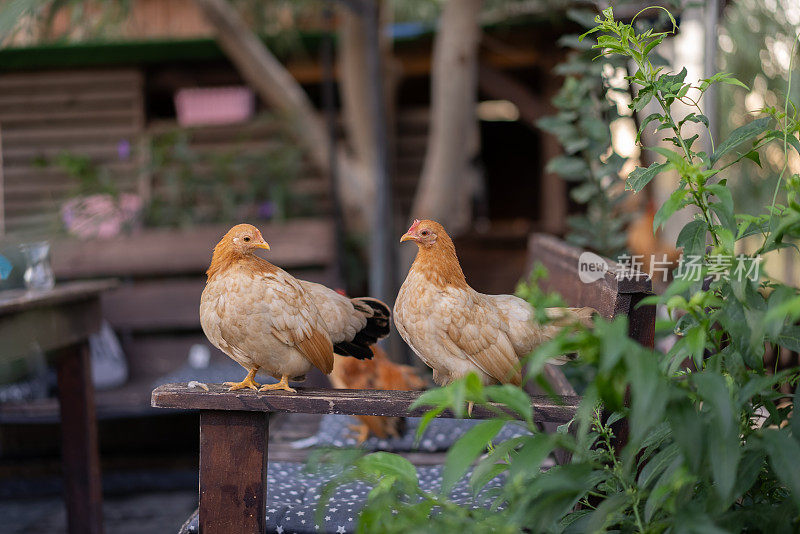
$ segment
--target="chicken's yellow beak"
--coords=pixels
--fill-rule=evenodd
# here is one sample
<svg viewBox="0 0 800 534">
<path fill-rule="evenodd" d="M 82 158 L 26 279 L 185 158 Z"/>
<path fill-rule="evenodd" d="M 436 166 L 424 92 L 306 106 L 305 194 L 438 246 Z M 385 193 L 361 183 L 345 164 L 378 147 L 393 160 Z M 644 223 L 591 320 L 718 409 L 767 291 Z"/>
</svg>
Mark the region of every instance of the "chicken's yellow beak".
<svg viewBox="0 0 800 534">
<path fill-rule="evenodd" d="M 409 233 L 405 233 L 401 238 L 400 241 L 401 243 L 407 241 L 412 240 L 416 239 L 414 238 L 416 237 Z"/>
<path fill-rule="evenodd" d="M 263 249 L 270 250 L 270 247 L 268 243 L 264 241 L 260 242 L 262 243 L 255 243 L 253 246 L 257 248 L 261 248 Z"/>
</svg>

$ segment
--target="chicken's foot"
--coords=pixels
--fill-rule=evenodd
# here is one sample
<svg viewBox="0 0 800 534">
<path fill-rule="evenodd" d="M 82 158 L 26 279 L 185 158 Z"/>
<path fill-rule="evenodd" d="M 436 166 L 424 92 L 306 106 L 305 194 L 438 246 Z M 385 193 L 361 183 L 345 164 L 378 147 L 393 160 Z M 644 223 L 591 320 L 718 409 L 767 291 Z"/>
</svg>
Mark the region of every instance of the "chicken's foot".
<svg viewBox="0 0 800 534">
<path fill-rule="evenodd" d="M 296 390 L 290 387 L 288 383 L 288 375 L 282 375 L 281 379 L 278 383 L 272 384 L 265 384 L 258 390 L 262 392 L 273 390 L 284 390 L 289 392 L 296 393 Z"/>
<path fill-rule="evenodd" d="M 369 436 L 369 428 L 366 424 L 363 423 L 359 424 L 352 424 L 347 426 L 348 429 L 355 433 L 350 437 L 354 437 L 359 445 L 363 444 Z"/>
<path fill-rule="evenodd" d="M 257 372 L 259 367 L 257 366 L 251 369 L 250 369 L 246 377 L 240 382 L 226 382 L 222 385 L 229 386 L 229 391 L 233 391 L 241 389 L 248 388 L 254 390 L 258 390 L 258 388 L 261 385 L 253 380 Z"/>
<path fill-rule="evenodd" d="M 472 417 L 472 414 L 474 403 L 473 401 L 468 401 L 467 409 L 467 413 L 469 417 Z"/>
</svg>

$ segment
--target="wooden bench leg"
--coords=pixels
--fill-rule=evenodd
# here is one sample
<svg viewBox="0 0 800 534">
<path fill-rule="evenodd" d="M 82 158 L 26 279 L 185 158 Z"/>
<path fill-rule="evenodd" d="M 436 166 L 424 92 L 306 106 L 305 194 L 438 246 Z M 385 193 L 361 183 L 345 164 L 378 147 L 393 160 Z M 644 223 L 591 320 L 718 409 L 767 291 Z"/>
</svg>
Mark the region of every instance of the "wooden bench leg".
<svg viewBox="0 0 800 534">
<path fill-rule="evenodd" d="M 60 350 L 56 355 L 62 438 L 62 450 L 66 507 L 68 520 L 68 533 L 73 534 L 102 534 L 103 530 L 101 473 L 99 460 L 94 392 L 90 370 L 89 349 L 85 343 Z"/>
<path fill-rule="evenodd" d="M 200 471 L 199 522 L 201 534 L 264 534 L 266 527 L 266 491 L 268 426 L 269 414 L 262 412 L 224 411 L 203 410 L 200 414 Z"/>
</svg>

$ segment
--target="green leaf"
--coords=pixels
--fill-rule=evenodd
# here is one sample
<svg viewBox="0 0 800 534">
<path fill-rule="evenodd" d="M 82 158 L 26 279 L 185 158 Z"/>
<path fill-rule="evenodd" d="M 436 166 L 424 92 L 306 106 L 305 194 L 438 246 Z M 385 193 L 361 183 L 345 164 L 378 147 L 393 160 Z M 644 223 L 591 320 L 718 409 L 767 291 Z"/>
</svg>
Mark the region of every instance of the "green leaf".
<svg viewBox="0 0 800 534">
<path fill-rule="evenodd" d="M 356 465 L 364 472 L 379 477 L 388 476 L 392 476 L 405 481 L 415 483 L 417 482 L 417 472 L 415 467 L 406 459 L 398 455 L 386 452 L 375 452 L 361 458 Z"/>
<path fill-rule="evenodd" d="M 716 162 L 723 156 L 744 142 L 752 139 L 756 137 L 766 130 L 772 119 L 771 117 L 765 117 L 755 120 L 734 130 L 726 140 L 722 142 L 712 155 L 710 159 L 710 165 L 713 167 Z"/>
<path fill-rule="evenodd" d="M 769 457 L 770 464 L 775 474 L 787 487 L 796 506 L 800 507 L 800 469 L 797 469 L 797 460 L 800 456 L 800 444 L 789 436 L 787 432 L 774 429 L 768 429 L 763 432 L 762 436 L 765 448 Z"/>
<path fill-rule="evenodd" d="M 577 157 L 565 156 L 559 156 L 549 161 L 546 167 L 546 172 L 550 172 L 558 174 L 567 179 L 581 178 L 589 171 L 589 167 L 583 159 Z"/>
<path fill-rule="evenodd" d="M 635 142 L 639 143 L 641 139 L 641 135 L 647 125 L 651 122 L 655 120 L 662 120 L 662 115 L 659 113 L 652 113 L 642 120 L 642 121 L 636 136 Z"/>
<path fill-rule="evenodd" d="M 650 181 L 669 165 L 668 163 L 658 163 L 654 162 L 648 168 L 637 167 L 630 173 L 626 181 L 625 189 L 634 191 L 636 193 L 640 192 Z"/>
<path fill-rule="evenodd" d="M 555 447 L 556 440 L 554 435 L 550 434 L 537 434 L 528 438 L 524 444 L 515 455 L 512 460 L 509 472 L 509 478 L 513 479 L 521 475 L 529 476 L 533 473 L 538 473 L 543 462 Z"/>
<path fill-rule="evenodd" d="M 681 402 L 671 404 L 666 412 L 669 421 L 672 428 L 675 442 L 679 445 L 690 470 L 695 472 L 699 471 L 704 455 L 707 432 L 705 424 L 689 400 L 685 399 Z"/>
<path fill-rule="evenodd" d="M 420 421 L 415 438 L 415 446 L 417 446 L 422 438 L 427 427 L 433 419 L 439 416 L 443 412 L 445 408 L 441 407 L 438 407 L 427 411 L 423 416 Z"/>
<path fill-rule="evenodd" d="M 470 485 L 474 493 L 478 493 L 486 484 L 498 474 L 496 466 L 503 466 L 507 469 L 508 465 L 505 461 L 506 455 L 513 454 L 514 449 L 532 438 L 529 436 L 519 436 L 507 440 L 494 446 L 488 455 L 477 464 L 472 473 L 470 479 Z"/>
<path fill-rule="evenodd" d="M 637 444 L 657 425 L 662 422 L 668 395 L 667 387 L 664 383 L 658 370 L 658 361 L 654 358 L 644 357 L 641 352 L 628 349 L 625 353 L 626 361 L 629 371 L 631 399 L 631 419 L 630 442 Z M 620 389 L 624 392 L 624 383 Z M 632 448 L 628 447 L 625 452 Z"/>
<path fill-rule="evenodd" d="M 752 487 L 757 479 L 763 465 L 765 458 L 764 451 L 760 450 L 749 450 L 745 451 L 740 462 L 738 473 L 736 479 L 736 485 L 734 489 L 733 498 L 738 498 Z"/>
<path fill-rule="evenodd" d="M 704 327 L 700 326 L 696 326 L 687 331 L 685 337 L 688 348 L 695 364 L 698 368 L 702 368 L 702 364 L 706 345 L 706 331 Z"/>
<path fill-rule="evenodd" d="M 730 190 L 727 186 L 718 183 L 710 185 L 706 188 L 719 199 L 720 203 L 711 203 L 710 206 L 718 216 L 722 225 L 732 233 L 737 231 L 734 213 L 734 209 L 732 195 Z"/>
<path fill-rule="evenodd" d="M 680 450 L 678 446 L 673 443 L 660 451 L 649 461 L 645 465 L 641 470 L 637 482 L 640 487 L 644 488 L 648 488 L 651 484 L 655 482 L 655 478 L 661 475 L 674 460 L 678 457 Z"/>
<path fill-rule="evenodd" d="M 446 407 L 450 404 L 451 394 L 447 387 L 441 387 L 428 390 L 423 393 L 414 401 L 410 407 L 411 410 L 419 407 Z"/>
<path fill-rule="evenodd" d="M 647 87 L 641 89 L 633 100 L 629 107 L 631 107 L 634 111 L 638 112 L 642 110 L 651 100 L 653 96 L 653 92 Z"/>
<path fill-rule="evenodd" d="M 692 221 L 685 225 L 678 235 L 676 243 L 676 247 L 683 248 L 683 255 L 687 257 L 690 256 L 702 256 L 705 254 L 707 233 L 707 226 L 704 221 L 699 219 Z"/>
<path fill-rule="evenodd" d="M 645 504 L 644 513 L 645 521 L 650 522 L 659 508 L 675 490 L 672 483 L 672 480 L 676 472 L 682 464 L 682 458 L 679 456 L 674 458 L 672 462 L 663 472 L 656 483 Z"/>
<path fill-rule="evenodd" d="M 796 442 L 800 443 L 800 416 L 797 416 L 800 412 L 798 412 L 798 407 L 800 407 L 800 403 L 798 401 L 800 398 L 800 383 L 799 381 L 794 393 L 794 397 L 792 401 L 793 415 L 790 421 L 790 429 Z"/>
<path fill-rule="evenodd" d="M 777 140 L 782 143 L 785 140 L 787 144 L 792 146 L 796 150 L 799 155 L 800 153 L 800 140 L 796 137 L 794 133 L 785 133 L 781 130 L 773 130 L 766 133 L 762 140 Z"/>
<path fill-rule="evenodd" d="M 631 497 L 627 492 L 621 492 L 613 495 L 602 501 L 602 502 L 591 515 L 589 520 L 585 527 L 587 532 L 605 532 L 605 527 L 616 522 L 617 517 L 628 504 Z"/>
<path fill-rule="evenodd" d="M 500 419 L 493 419 L 481 423 L 468 430 L 448 451 L 444 467 L 441 493 L 445 495 L 449 494 L 455 484 L 461 479 L 477 457 L 485 450 L 488 444 L 500 430 L 507 421 Z"/>
<path fill-rule="evenodd" d="M 745 154 L 744 153 L 744 157 L 754 162 L 758 167 L 762 167 L 762 165 L 760 159 L 760 155 L 756 150 L 752 150 Z"/>
<path fill-rule="evenodd" d="M 800 352 L 800 326 L 796 325 L 787 325 L 780 334 L 777 336 L 776 343 L 794 352 Z"/>
<path fill-rule="evenodd" d="M 653 231 L 654 233 L 678 210 L 685 206 L 684 200 L 688 192 L 686 189 L 676 189 L 671 195 L 667 201 L 662 205 L 654 216 L 653 227 Z"/>
<path fill-rule="evenodd" d="M 708 457 L 714 481 L 714 488 L 722 501 L 725 508 L 729 506 L 732 500 L 737 471 L 741 457 L 741 449 L 737 432 L 710 431 L 708 435 Z"/>
<path fill-rule="evenodd" d="M 670 164 L 682 175 L 688 174 L 691 167 L 682 155 L 672 150 L 661 147 L 649 147 L 649 149 L 665 157 Z"/>
<path fill-rule="evenodd" d="M 492 401 L 504 404 L 522 417 L 524 420 L 532 423 L 533 419 L 533 411 L 530 396 L 520 388 L 509 384 L 487 387 L 485 391 L 487 395 Z"/>
<path fill-rule="evenodd" d="M 739 429 L 734 414 L 734 407 L 729 390 L 722 375 L 717 373 L 704 372 L 692 375 L 692 379 L 704 402 L 704 407 L 710 415 L 712 424 L 708 436 L 708 460 L 710 464 L 716 492 L 726 507 L 729 503 L 735 482 L 735 477 L 741 455 L 741 450 L 739 442 Z"/>
<path fill-rule="evenodd" d="M 643 55 L 646 56 L 651 52 L 653 48 L 654 48 L 662 42 L 665 36 L 666 35 L 660 35 L 645 46 L 643 50 Z"/>
<path fill-rule="evenodd" d="M 726 77 L 719 80 L 720 82 L 725 84 L 738 86 L 743 88 L 749 91 L 749 87 L 737 79 L 732 77 Z"/>
</svg>

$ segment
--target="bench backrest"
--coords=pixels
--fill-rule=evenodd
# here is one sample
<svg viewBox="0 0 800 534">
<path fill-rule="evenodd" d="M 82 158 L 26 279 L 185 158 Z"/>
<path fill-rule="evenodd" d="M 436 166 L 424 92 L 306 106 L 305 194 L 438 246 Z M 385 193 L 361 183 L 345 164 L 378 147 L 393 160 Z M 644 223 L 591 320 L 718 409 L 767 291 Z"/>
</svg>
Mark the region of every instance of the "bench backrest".
<svg viewBox="0 0 800 534">
<path fill-rule="evenodd" d="M 133 362 L 150 361 L 174 362 L 176 367 L 182 363 L 191 345 L 206 342 L 200 328 L 199 303 L 214 246 L 231 226 L 226 224 L 177 229 L 147 229 L 137 233 L 103 240 L 89 240 L 65 239 L 54 242 L 52 253 L 53 268 L 58 281 L 113 277 L 122 279 L 120 286 L 102 295 L 103 316 L 116 331 L 123 334 L 123 349 Z M 329 219 L 293 219 L 282 222 L 257 223 L 272 248 L 265 256 L 273 263 L 304 279 L 337 287 L 339 283 L 335 273 L 336 251 L 333 227 Z M 152 367 L 146 364 L 141 369 Z"/>
<path fill-rule="evenodd" d="M 557 238 L 546 234 L 533 234 L 529 241 L 528 269 L 532 269 L 538 261 L 548 270 L 548 277 L 539 283 L 542 290 L 559 292 L 569 306 L 592 306 L 604 317 L 609 319 L 623 315 L 629 316 L 629 336 L 646 346 L 653 346 L 655 312 L 653 306 L 638 306 L 641 300 L 652 293 L 651 279 L 643 274 L 637 277 L 619 277 L 615 274 L 624 270 L 614 261 L 595 255 L 586 255 L 585 251 L 569 245 Z M 604 262 L 607 266 L 605 273 L 596 280 L 586 283 L 581 280 L 580 266 L 598 262 Z"/>
</svg>

